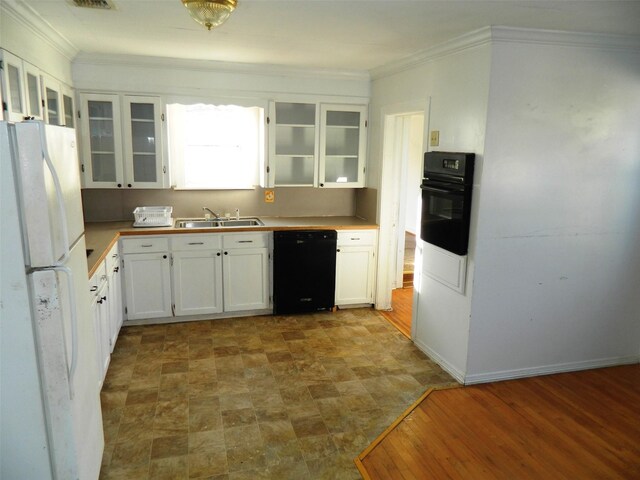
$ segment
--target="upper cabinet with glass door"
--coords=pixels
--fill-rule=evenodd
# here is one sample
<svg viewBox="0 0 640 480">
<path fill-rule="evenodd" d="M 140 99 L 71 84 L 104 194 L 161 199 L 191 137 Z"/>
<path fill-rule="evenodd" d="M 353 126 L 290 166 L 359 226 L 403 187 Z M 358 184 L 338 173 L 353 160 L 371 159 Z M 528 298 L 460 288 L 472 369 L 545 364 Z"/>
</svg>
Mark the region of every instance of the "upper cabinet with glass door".
<svg viewBox="0 0 640 480">
<path fill-rule="evenodd" d="M 160 98 L 156 97 L 130 96 L 124 96 L 123 112 L 124 120 L 123 124 L 124 144 L 124 167 L 127 186 L 133 188 L 162 188 L 164 175 L 166 171 L 162 161 L 162 135 L 161 124 L 163 116 Z"/>
<path fill-rule="evenodd" d="M 4 115 L 5 120 L 17 122 L 23 120 L 27 114 L 25 95 L 24 75 L 23 62 L 20 58 L 4 50 L 0 50 L 2 66 L 1 72 L 2 76 L 3 103 Z"/>
<path fill-rule="evenodd" d="M 299 103 L 271 102 L 269 117 L 269 160 L 267 170 L 267 186 L 351 187 L 363 187 L 366 144 L 366 119 L 367 107 L 360 105 L 329 105 L 314 103 Z"/>
<path fill-rule="evenodd" d="M 317 185 L 318 121 L 318 109 L 316 104 L 276 102 L 271 102 L 269 113 L 269 163 L 267 170 L 268 186 L 313 186 Z"/>
<path fill-rule="evenodd" d="M 84 176 L 84 186 L 88 188 L 122 188 L 124 183 L 122 156 L 122 144 L 120 108 L 119 95 L 89 94 L 81 94 L 80 99 L 81 105 L 82 147 L 81 170 Z"/>
<path fill-rule="evenodd" d="M 365 158 L 366 146 L 366 116 L 367 108 L 363 106 L 337 105 L 329 105 L 321 104 L 321 130 L 319 176 L 319 187 L 364 187 Z"/>
<path fill-rule="evenodd" d="M 43 118 L 42 91 L 41 86 L 41 77 L 40 70 L 36 67 L 26 62 L 23 62 L 25 95 L 25 115 L 34 119 L 42 120 Z"/>
<path fill-rule="evenodd" d="M 81 109 L 82 153 L 81 166 L 84 177 L 84 188 L 165 188 L 166 169 L 163 162 L 162 135 L 162 109 L 159 97 L 125 96 L 114 94 L 94 94 L 80 93 Z"/>
</svg>

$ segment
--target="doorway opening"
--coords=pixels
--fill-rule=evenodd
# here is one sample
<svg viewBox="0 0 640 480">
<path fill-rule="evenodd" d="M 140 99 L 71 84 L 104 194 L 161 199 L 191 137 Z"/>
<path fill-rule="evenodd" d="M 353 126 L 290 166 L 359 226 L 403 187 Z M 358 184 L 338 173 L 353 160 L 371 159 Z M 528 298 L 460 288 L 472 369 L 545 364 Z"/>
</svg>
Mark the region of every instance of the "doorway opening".
<svg viewBox="0 0 640 480">
<path fill-rule="evenodd" d="M 422 159 L 425 118 L 424 112 L 407 112 L 387 116 L 385 120 L 383 172 L 389 172 L 389 181 L 384 187 L 383 195 L 391 204 L 386 213 L 386 218 L 381 214 L 381 228 L 388 232 L 390 261 L 387 265 L 387 286 L 391 291 L 389 308 L 383 309 L 382 314 L 407 337 L 411 339 L 411 331 L 413 312 L 413 283 L 415 264 L 416 237 L 420 223 L 421 194 L 420 183 L 422 176 Z"/>
</svg>

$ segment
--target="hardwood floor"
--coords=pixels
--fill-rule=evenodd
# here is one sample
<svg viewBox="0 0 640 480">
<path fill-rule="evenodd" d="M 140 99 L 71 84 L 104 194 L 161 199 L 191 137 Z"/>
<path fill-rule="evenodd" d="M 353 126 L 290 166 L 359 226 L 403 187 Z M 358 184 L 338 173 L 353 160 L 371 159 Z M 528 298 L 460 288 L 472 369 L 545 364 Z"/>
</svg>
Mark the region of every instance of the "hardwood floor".
<svg viewBox="0 0 640 480">
<path fill-rule="evenodd" d="M 404 418 L 357 458 L 356 462 L 365 479 L 438 479 L 519 479 L 640 479 L 640 364 L 625 366 L 545 376 L 444 390 L 432 391 Z"/>
<path fill-rule="evenodd" d="M 384 318 L 386 319 L 404 335 L 408 338 L 411 338 L 412 305 L 413 299 L 413 287 L 409 288 L 395 289 L 392 293 L 392 306 L 393 310 L 389 311 L 380 311 Z"/>
</svg>

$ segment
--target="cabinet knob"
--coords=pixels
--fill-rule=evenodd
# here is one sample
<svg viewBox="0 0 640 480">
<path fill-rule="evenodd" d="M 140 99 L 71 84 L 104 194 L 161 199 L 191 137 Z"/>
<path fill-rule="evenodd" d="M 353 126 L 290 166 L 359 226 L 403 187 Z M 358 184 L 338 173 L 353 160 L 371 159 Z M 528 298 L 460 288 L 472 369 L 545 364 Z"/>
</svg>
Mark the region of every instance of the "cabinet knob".
<svg viewBox="0 0 640 480">
<path fill-rule="evenodd" d="M 224 255 L 228 255 L 228 252 L 226 251 L 225 250 Z"/>
<path fill-rule="evenodd" d="M 118 188 L 122 188 L 122 184 L 118 183 L 117 186 Z"/>
<path fill-rule="evenodd" d="M 167 259 L 167 255 L 163 255 L 163 259 Z"/>
<path fill-rule="evenodd" d="M 322 183 L 320 183 L 320 187 L 324 187 L 324 184 Z"/>
<path fill-rule="evenodd" d="M 96 286 L 92 286 L 90 290 L 92 292 L 97 291 L 98 287 Z"/>
<path fill-rule="evenodd" d="M 131 188 L 132 186 L 132 184 L 128 184 L 128 187 Z"/>
<path fill-rule="evenodd" d="M 338 248 L 337 251 L 338 252 L 342 251 Z"/>
<path fill-rule="evenodd" d="M 116 273 L 120 272 L 119 271 L 119 267 L 115 267 L 113 271 Z"/>
<path fill-rule="evenodd" d="M 221 256 L 221 253 L 219 252 L 215 255 L 220 256 Z"/>
</svg>

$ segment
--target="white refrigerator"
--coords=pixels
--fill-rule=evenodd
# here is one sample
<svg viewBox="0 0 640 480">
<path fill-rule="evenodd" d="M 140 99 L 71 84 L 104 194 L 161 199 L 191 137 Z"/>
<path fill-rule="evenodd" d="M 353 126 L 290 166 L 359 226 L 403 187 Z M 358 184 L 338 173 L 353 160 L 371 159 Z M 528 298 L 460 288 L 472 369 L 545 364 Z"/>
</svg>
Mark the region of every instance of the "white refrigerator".
<svg viewBox="0 0 640 480">
<path fill-rule="evenodd" d="M 22 479 L 93 480 L 98 479 L 104 445 L 101 412 L 96 337 L 89 303 L 86 252 L 75 131 L 68 128 L 45 125 L 41 122 L 0 123 L 0 472 L 2 480 Z"/>
</svg>

